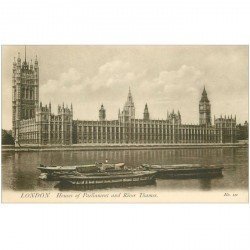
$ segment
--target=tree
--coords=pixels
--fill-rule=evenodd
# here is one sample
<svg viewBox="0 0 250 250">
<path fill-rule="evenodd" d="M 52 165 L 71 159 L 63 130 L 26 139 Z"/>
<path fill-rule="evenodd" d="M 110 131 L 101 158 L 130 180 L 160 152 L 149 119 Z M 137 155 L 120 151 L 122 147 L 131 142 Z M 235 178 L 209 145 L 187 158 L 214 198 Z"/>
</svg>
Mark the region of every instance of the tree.
<svg viewBox="0 0 250 250">
<path fill-rule="evenodd" d="M 243 125 L 239 124 L 237 126 L 237 139 L 240 140 L 247 140 L 248 138 L 248 123 L 246 120 L 245 123 Z"/>
<path fill-rule="evenodd" d="M 12 136 L 11 131 L 9 131 L 2 129 L 2 145 L 14 145 L 14 138 Z"/>
</svg>

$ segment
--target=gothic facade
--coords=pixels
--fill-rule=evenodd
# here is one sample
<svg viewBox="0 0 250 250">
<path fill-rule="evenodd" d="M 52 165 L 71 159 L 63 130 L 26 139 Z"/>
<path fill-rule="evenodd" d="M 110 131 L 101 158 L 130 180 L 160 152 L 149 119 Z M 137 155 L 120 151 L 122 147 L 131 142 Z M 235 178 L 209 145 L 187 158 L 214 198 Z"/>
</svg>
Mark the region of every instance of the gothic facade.
<svg viewBox="0 0 250 250">
<path fill-rule="evenodd" d="M 194 143 L 232 143 L 236 142 L 236 117 L 224 117 L 214 118 L 214 125 L 212 125 L 211 114 L 211 106 L 205 88 L 202 93 L 201 99 L 199 103 L 199 125 L 182 124 L 180 112 L 168 112 L 165 119 L 158 120 L 151 119 L 148 105 L 146 103 L 144 110 L 142 119 L 137 119 L 135 115 L 135 106 L 130 88 L 127 99 L 122 110 L 118 112 L 118 116 L 117 120 L 106 120 L 106 111 L 103 104 L 99 110 L 99 120 L 88 121 L 86 120 L 73 120 L 73 106 L 68 107 L 63 105 L 58 107 L 57 114 L 51 113 L 51 104 L 43 106 L 41 101 L 39 105 L 39 67 L 37 57 L 34 64 L 26 62 L 26 56 L 22 64 L 19 54 L 17 61 L 13 63 L 12 94 L 12 101 L 13 121 L 12 128 L 16 143 L 20 145 L 24 144 L 43 145 L 61 145 L 84 144 L 171 144 Z"/>
<path fill-rule="evenodd" d="M 26 120 L 35 119 L 35 113 L 37 106 L 38 108 L 39 96 L 39 70 L 37 58 L 36 58 L 33 66 L 32 62 L 27 64 L 26 57 L 26 50 L 25 53 L 25 60 L 21 63 L 20 53 L 18 53 L 17 63 L 14 58 L 12 76 L 12 129 L 14 137 L 18 140 L 19 133 L 19 129 L 21 125 L 22 121 Z"/>
</svg>

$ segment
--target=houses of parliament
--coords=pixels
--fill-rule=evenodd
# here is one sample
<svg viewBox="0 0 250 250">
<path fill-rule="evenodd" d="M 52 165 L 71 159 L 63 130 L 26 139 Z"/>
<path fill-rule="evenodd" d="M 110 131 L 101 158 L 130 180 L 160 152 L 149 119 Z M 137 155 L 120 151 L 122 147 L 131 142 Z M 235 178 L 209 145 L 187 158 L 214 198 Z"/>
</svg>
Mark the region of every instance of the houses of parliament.
<svg viewBox="0 0 250 250">
<path fill-rule="evenodd" d="M 51 108 L 51 103 L 44 105 L 39 100 L 39 64 L 36 57 L 34 63 L 26 61 L 26 50 L 25 53 L 25 58 L 22 63 L 19 53 L 17 59 L 13 61 L 12 82 L 12 132 L 15 139 L 16 145 L 61 145 L 84 144 L 168 144 L 217 143 L 232 143 L 236 142 L 236 117 L 228 116 L 214 118 L 214 124 L 212 124 L 211 113 L 211 105 L 204 87 L 199 104 L 199 125 L 183 124 L 181 118 L 180 112 L 176 112 L 167 113 L 165 118 L 161 120 L 157 120 L 151 119 L 148 105 L 146 103 L 142 120 L 135 117 L 135 105 L 130 88 L 123 109 L 119 112 L 116 120 L 107 120 L 105 107 L 102 104 L 99 110 L 99 120 L 75 120 L 73 117 L 73 106 L 58 105 L 57 114 L 52 113 Z"/>
</svg>

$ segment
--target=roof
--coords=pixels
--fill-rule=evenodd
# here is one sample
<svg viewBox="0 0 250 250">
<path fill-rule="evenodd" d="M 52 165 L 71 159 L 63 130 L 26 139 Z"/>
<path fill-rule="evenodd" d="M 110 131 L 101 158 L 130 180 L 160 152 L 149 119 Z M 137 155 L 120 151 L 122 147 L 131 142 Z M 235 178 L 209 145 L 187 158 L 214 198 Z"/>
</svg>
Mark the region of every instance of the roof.
<svg viewBox="0 0 250 250">
<path fill-rule="evenodd" d="M 202 96 L 200 102 L 209 102 L 209 100 L 207 96 L 207 91 L 206 93 L 205 85 L 202 93 Z"/>
</svg>

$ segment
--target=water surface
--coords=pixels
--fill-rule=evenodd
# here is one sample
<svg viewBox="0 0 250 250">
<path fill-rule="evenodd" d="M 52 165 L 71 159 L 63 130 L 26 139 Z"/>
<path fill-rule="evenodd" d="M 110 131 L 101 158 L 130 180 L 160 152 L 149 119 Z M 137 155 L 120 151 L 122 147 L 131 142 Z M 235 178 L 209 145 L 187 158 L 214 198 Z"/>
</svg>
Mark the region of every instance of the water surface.
<svg viewBox="0 0 250 250">
<path fill-rule="evenodd" d="M 193 190 L 207 190 L 230 189 L 248 189 L 248 148 L 203 148 L 201 149 L 167 149 L 145 150 L 123 150 L 101 151 L 62 151 L 40 152 L 2 152 L 2 188 L 6 190 L 10 189 L 15 190 L 54 190 L 55 182 L 47 182 L 39 179 L 40 171 L 36 169 L 40 163 L 45 164 L 63 165 L 92 164 L 97 161 L 104 162 L 106 158 L 111 162 L 124 162 L 129 166 L 136 167 L 143 163 L 156 164 L 181 164 L 186 163 L 203 164 L 211 164 L 222 165 L 224 168 L 223 173 L 223 177 L 212 179 L 159 180 L 158 178 L 155 185 L 143 187 L 128 187 L 128 189 L 153 190 L 157 189 L 178 190 L 192 189 Z"/>
</svg>

